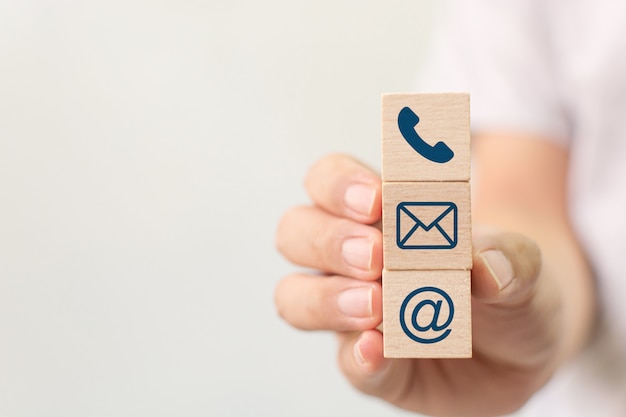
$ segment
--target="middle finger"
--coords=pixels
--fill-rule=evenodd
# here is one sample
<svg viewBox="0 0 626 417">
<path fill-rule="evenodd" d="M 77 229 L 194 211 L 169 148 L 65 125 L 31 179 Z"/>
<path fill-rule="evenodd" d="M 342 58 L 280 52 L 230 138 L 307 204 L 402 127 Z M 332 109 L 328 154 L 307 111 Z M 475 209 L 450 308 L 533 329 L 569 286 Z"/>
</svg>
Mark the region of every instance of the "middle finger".
<svg viewBox="0 0 626 417">
<path fill-rule="evenodd" d="M 279 225 L 276 238 L 276 243 L 279 250 L 285 257 L 296 264 L 321 270 L 327 273 L 336 274 L 364 280 L 374 280 L 380 278 L 382 267 L 382 239 L 381 232 L 374 227 L 365 225 L 346 219 L 336 217 L 318 208 L 305 206 L 294 208 L 285 214 Z"/>
</svg>

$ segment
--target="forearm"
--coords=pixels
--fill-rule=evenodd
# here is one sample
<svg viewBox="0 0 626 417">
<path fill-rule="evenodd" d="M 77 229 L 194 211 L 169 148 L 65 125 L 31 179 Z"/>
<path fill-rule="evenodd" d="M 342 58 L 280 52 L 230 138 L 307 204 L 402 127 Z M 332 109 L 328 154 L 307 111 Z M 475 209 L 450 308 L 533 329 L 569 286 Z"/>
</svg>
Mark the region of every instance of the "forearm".
<svg viewBox="0 0 626 417">
<path fill-rule="evenodd" d="M 477 136 L 473 149 L 477 165 L 474 187 L 473 218 L 474 223 L 492 225 L 502 230 L 520 233 L 534 240 L 540 248 L 542 261 L 536 297 L 532 298 L 534 305 L 530 306 L 546 316 L 546 331 L 553 331 L 559 336 L 551 362 L 557 367 L 581 349 L 588 340 L 595 318 L 595 292 L 593 276 L 568 216 L 567 199 L 567 178 L 569 158 L 568 151 L 548 138 L 540 138 L 522 134 L 495 133 Z"/>
</svg>

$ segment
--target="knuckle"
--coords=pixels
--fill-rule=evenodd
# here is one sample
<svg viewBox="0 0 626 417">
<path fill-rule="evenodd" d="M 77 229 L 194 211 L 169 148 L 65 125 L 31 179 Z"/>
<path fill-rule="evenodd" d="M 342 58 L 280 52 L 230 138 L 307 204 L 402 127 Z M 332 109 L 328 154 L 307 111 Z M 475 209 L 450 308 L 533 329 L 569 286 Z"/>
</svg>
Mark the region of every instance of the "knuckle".
<svg viewBox="0 0 626 417">
<path fill-rule="evenodd" d="M 509 253 L 509 258 L 515 260 L 513 267 L 515 271 L 515 275 L 521 278 L 531 280 L 537 278 L 541 270 L 542 262 L 541 250 L 536 242 L 520 234 L 512 234 L 511 239 L 511 243 L 506 249 Z"/>
<path fill-rule="evenodd" d="M 541 271 L 542 265 L 542 260 L 541 251 L 537 243 L 531 240 L 527 246 L 528 258 L 532 260 L 529 263 L 529 268 L 528 272 L 530 276 L 537 277 Z"/>
<path fill-rule="evenodd" d="M 312 249 L 319 261 L 328 266 L 337 267 L 338 259 L 340 256 L 342 243 L 349 234 L 351 226 L 351 222 L 346 219 L 337 218 L 327 227 L 319 229 L 312 243 Z"/>
<path fill-rule="evenodd" d="M 310 328 L 323 328 L 327 326 L 325 325 L 326 319 L 326 310 L 323 305 L 325 298 L 321 291 L 319 292 L 313 292 L 310 296 L 306 298 L 306 301 L 303 305 L 304 312 L 304 316 L 309 318 L 309 324 Z"/>
<path fill-rule="evenodd" d="M 330 155 L 326 155 L 315 162 L 310 166 L 305 176 L 304 180 L 304 184 L 305 188 L 310 189 L 311 185 L 315 183 L 317 178 L 328 170 L 326 168 L 331 161 Z"/>
<path fill-rule="evenodd" d="M 324 156 L 312 164 L 305 175 L 304 182 L 305 189 L 313 190 L 315 184 L 319 184 L 319 179 L 324 179 L 325 184 L 329 175 L 342 171 L 341 168 L 347 164 L 351 163 L 352 159 L 346 155 L 341 153 L 331 153 Z"/>
<path fill-rule="evenodd" d="M 274 293 L 274 302 L 277 313 L 282 319 L 294 327 L 303 330 L 316 330 L 328 328 L 328 318 L 332 310 L 328 305 L 331 298 L 328 292 L 323 280 L 321 280 L 315 285 L 307 284 L 302 281 L 302 276 L 295 274 L 286 277 L 277 284 Z"/>
<path fill-rule="evenodd" d="M 279 253 L 285 255 L 288 248 L 290 244 L 292 232 L 294 225 L 297 221 L 297 214 L 301 211 L 301 207 L 293 207 L 286 212 L 281 218 L 277 226 L 275 237 L 275 246 Z"/>
</svg>

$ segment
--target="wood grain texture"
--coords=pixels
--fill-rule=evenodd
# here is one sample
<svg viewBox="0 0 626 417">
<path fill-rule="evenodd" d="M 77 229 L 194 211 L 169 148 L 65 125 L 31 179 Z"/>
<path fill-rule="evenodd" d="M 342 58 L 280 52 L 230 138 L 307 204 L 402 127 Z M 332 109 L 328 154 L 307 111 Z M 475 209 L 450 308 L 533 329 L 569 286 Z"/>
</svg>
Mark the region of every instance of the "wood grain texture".
<svg viewBox="0 0 626 417">
<path fill-rule="evenodd" d="M 455 270 L 419 271 L 385 271 L 383 273 L 383 316 L 384 338 L 384 356 L 388 358 L 468 358 L 472 356 L 471 311 L 470 271 Z"/>
<path fill-rule="evenodd" d="M 472 264 L 470 190 L 469 182 L 414 183 L 392 182 L 383 182 L 383 235 L 384 267 L 389 270 L 403 270 L 470 269 Z"/>
<path fill-rule="evenodd" d="M 384 94 L 382 99 L 382 181 L 469 181 L 470 173 L 469 95 L 464 93 L 445 93 L 443 94 Z M 404 107 L 408 107 L 420 118 L 413 130 L 431 147 L 442 140 L 455 154 L 450 161 L 443 163 L 434 162 L 426 158 L 412 148 L 400 131 L 398 124 L 399 113 Z"/>
</svg>

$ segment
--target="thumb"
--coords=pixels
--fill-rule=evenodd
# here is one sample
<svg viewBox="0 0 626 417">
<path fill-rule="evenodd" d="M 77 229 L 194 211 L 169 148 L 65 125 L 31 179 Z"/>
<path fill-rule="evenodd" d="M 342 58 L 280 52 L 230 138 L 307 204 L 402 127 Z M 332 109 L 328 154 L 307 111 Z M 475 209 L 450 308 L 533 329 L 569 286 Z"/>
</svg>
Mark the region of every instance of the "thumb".
<svg viewBox="0 0 626 417">
<path fill-rule="evenodd" d="M 476 229 L 474 236 L 474 264 L 472 272 L 473 315 L 473 339 L 474 353 L 482 357 L 516 366 L 533 367 L 544 363 L 556 347 L 555 337 L 558 333 L 555 327 L 559 309 L 558 301 L 545 279 L 539 279 L 542 266 L 540 250 L 536 243 L 524 235 L 492 230 Z"/>
<path fill-rule="evenodd" d="M 541 267 L 541 254 L 538 246 L 533 240 L 519 233 L 504 232 L 483 226 L 474 228 L 473 241 L 474 250 L 472 276 L 472 294 L 476 300 L 487 304 L 514 305 L 532 296 L 535 288 Z"/>
</svg>

